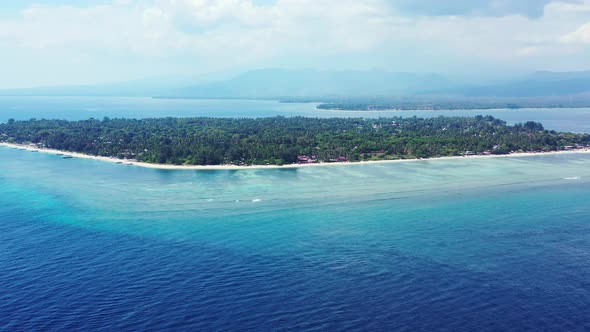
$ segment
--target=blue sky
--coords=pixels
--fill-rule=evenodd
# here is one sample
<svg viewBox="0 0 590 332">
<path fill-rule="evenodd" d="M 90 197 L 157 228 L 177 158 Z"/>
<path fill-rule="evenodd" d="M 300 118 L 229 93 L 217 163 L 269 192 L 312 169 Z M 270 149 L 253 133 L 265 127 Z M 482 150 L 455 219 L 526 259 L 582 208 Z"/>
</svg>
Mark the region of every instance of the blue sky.
<svg viewBox="0 0 590 332">
<path fill-rule="evenodd" d="M 249 69 L 269 67 L 336 69 L 366 69 L 379 68 L 396 71 L 431 72 L 446 74 L 475 76 L 508 75 L 538 70 L 570 71 L 590 69 L 590 0 L 271 0 L 93 0 L 87 1 L 41 0 L 34 1 L 12 0 L 0 3 L 0 53 L 4 55 L 0 65 L 0 88 L 109 82 L 164 76 L 204 77 L 216 73 L 235 73 Z"/>
</svg>

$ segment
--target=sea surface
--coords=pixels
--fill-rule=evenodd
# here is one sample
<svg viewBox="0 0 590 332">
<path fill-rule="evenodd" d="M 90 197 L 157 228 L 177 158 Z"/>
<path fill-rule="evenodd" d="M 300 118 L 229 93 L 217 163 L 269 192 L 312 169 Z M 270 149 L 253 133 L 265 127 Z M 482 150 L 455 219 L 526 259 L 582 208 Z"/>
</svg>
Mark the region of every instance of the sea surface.
<svg viewBox="0 0 590 332">
<path fill-rule="evenodd" d="M 9 119 L 27 120 L 33 118 L 79 120 L 91 118 L 101 119 L 106 116 L 114 118 L 194 117 L 262 117 L 281 116 L 290 117 L 295 116 L 318 117 L 383 117 L 400 116 L 407 117 L 416 116 L 421 117 L 460 116 L 490 115 L 505 120 L 510 124 L 529 121 L 537 121 L 543 123 L 546 128 L 561 131 L 585 132 L 590 134 L 590 108 L 534 109 L 464 110 L 410 111 L 378 111 L 374 112 L 323 110 L 316 109 L 317 103 L 280 103 L 276 101 L 246 100 L 208 100 L 186 99 L 159 99 L 136 97 L 0 97 L 0 122 L 5 122 Z"/>
<path fill-rule="evenodd" d="M 58 156 L 0 147 L 0 331 L 127 330 L 221 331 L 234 330 L 265 331 L 435 331 L 582 331 L 590 328 L 590 154 L 570 154 L 523 157 L 420 161 L 288 169 L 221 171 L 176 171 L 148 169 L 84 159 L 63 159 Z"/>
<path fill-rule="evenodd" d="M 0 147 L 0 331 L 132 331 L 155 330 L 192 331 L 435 331 L 590 331 L 590 154 L 570 154 L 501 158 L 472 158 L 286 169 L 197 171 L 156 170 L 83 159 L 63 159 L 58 156 Z M 590 109 L 405 112 L 362 113 L 315 110 L 315 104 L 282 104 L 270 101 L 160 100 L 145 98 L 32 98 L 0 97 L 0 120 L 38 118 L 78 119 L 112 117 L 207 116 L 233 117 L 294 116 L 421 116 L 490 114 L 511 122 L 542 121 L 548 129 L 590 132 Z"/>
</svg>

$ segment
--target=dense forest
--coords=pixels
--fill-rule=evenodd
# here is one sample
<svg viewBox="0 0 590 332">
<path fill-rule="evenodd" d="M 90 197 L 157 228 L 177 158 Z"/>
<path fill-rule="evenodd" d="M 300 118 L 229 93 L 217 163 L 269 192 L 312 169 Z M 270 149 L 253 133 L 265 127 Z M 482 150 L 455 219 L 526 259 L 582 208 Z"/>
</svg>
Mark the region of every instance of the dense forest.
<svg viewBox="0 0 590 332">
<path fill-rule="evenodd" d="M 45 120 L 9 121 L 0 125 L 0 142 L 31 143 L 42 147 L 93 155 L 132 159 L 152 163 L 204 165 L 235 164 L 283 164 L 299 162 L 359 161 L 366 160 L 412 158 L 424 158 L 440 156 L 456 156 L 468 154 L 506 154 L 512 151 L 550 151 L 563 149 L 567 146 L 587 146 L 590 142 L 590 136 L 586 134 L 561 133 L 545 130 L 541 124 L 532 122 L 510 126 L 503 121 L 489 116 L 470 117 L 404 118 L 399 117 L 374 119 L 334 118 L 324 119 L 295 117 L 291 118 L 279 117 L 252 119 L 206 118 L 114 119 L 74 121 L 56 120 Z"/>
</svg>

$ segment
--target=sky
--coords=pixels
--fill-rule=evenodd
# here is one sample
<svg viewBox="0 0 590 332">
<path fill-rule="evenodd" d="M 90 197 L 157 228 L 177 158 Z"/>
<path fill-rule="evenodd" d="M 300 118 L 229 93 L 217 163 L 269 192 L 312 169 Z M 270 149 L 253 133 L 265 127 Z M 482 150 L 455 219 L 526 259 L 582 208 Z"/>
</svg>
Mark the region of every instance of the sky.
<svg viewBox="0 0 590 332">
<path fill-rule="evenodd" d="M 92 0 L 88 1 L 44 0 L 30 1 L 12 0 L 0 2 L 0 88 L 5 88 L 114 82 L 154 77 L 183 77 L 208 78 L 267 67 L 331 69 L 381 69 L 393 71 L 437 73 L 451 75 L 511 75 L 539 70 L 573 71 L 590 69 L 590 0 L 273 0 Z"/>
</svg>

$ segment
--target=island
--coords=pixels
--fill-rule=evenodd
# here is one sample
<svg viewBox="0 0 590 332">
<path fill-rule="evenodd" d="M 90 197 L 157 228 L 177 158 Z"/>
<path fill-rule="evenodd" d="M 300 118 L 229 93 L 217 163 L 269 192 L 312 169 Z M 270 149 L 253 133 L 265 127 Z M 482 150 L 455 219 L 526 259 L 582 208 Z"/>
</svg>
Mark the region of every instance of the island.
<svg viewBox="0 0 590 332">
<path fill-rule="evenodd" d="M 395 110 L 399 111 L 432 110 L 473 110 L 506 109 L 549 108 L 553 109 L 566 108 L 585 108 L 590 107 L 590 98 L 583 96 L 577 96 L 569 98 L 564 97 L 504 98 L 491 97 L 487 98 L 443 97 L 413 97 L 393 99 L 389 98 L 381 99 L 369 99 L 365 98 L 347 99 L 325 99 L 317 105 L 317 109 L 324 110 L 353 111 L 388 111 Z M 299 99 L 290 99 L 282 102 L 294 102 Z M 303 99 L 302 101 L 309 102 L 313 101 Z"/>
<path fill-rule="evenodd" d="M 508 125 L 505 121 L 489 116 L 478 116 L 472 117 L 403 118 L 399 117 L 371 119 L 363 118 L 316 118 L 294 117 L 246 118 L 209 118 L 97 119 L 77 121 L 34 119 L 23 121 L 8 120 L 0 125 L 0 143 L 34 146 L 39 149 L 47 149 L 151 164 L 174 165 L 231 165 L 235 166 L 262 165 L 316 164 L 481 155 L 503 155 L 518 152 L 547 152 L 588 148 L 590 144 L 590 135 L 547 130 L 539 123 L 530 121 L 523 124 Z"/>
</svg>

